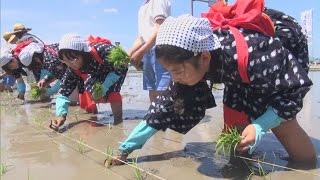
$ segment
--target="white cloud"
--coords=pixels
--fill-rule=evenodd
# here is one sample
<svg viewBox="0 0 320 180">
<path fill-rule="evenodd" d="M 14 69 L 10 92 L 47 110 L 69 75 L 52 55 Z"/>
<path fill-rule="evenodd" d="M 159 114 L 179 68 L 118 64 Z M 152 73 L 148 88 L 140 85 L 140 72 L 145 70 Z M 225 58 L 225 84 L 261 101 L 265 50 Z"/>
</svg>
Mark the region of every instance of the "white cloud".
<svg viewBox="0 0 320 180">
<path fill-rule="evenodd" d="M 95 20 L 97 19 L 97 16 L 93 15 L 89 17 L 92 19 Z"/>
<path fill-rule="evenodd" d="M 118 13 L 119 12 L 118 9 L 114 8 L 106 8 L 105 7 L 104 12 L 109 13 Z"/>
</svg>

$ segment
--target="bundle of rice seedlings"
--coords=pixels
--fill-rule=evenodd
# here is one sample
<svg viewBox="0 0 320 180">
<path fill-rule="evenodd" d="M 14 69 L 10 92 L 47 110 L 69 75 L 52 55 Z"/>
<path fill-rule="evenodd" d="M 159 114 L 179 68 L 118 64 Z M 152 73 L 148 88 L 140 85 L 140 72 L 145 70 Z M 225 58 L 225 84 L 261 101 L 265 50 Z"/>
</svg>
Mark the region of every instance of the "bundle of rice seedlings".
<svg viewBox="0 0 320 180">
<path fill-rule="evenodd" d="M 97 82 L 97 84 L 96 82 L 93 88 L 92 97 L 95 101 L 96 100 L 100 99 L 104 96 L 103 92 L 103 88 L 101 83 Z"/>
<path fill-rule="evenodd" d="M 216 143 L 216 154 L 223 154 L 224 156 L 229 155 L 230 155 L 232 151 L 234 155 L 235 152 L 235 149 L 237 145 L 241 140 L 241 136 L 239 132 L 238 132 L 236 128 L 229 128 L 227 132 L 223 132 L 219 137 Z"/>
<path fill-rule="evenodd" d="M 129 62 L 130 62 L 130 58 L 129 56 L 124 49 L 123 49 L 118 45 L 116 45 L 111 51 L 108 57 L 109 62 L 117 69 L 126 68 Z"/>
<path fill-rule="evenodd" d="M 36 100 L 40 99 L 40 98 L 45 92 L 45 90 L 44 89 L 40 89 L 37 85 L 36 83 L 32 83 L 31 86 L 30 95 L 32 99 Z"/>
</svg>

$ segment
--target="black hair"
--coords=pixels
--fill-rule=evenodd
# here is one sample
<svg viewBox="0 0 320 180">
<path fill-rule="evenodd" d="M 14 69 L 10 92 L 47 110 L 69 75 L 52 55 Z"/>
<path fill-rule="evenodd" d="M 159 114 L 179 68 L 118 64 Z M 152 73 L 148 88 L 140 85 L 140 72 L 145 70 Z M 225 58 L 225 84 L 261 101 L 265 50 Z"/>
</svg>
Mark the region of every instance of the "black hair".
<svg viewBox="0 0 320 180">
<path fill-rule="evenodd" d="M 199 66 L 199 61 L 198 61 L 201 55 L 201 53 L 198 53 L 195 57 L 194 52 L 186 50 L 180 47 L 169 45 L 157 45 L 155 48 L 156 57 L 157 59 L 161 59 L 165 61 L 170 61 L 170 63 L 179 64 L 183 63 L 184 61 L 188 61 L 193 64 L 196 68 Z"/>
<path fill-rule="evenodd" d="M 34 53 L 32 59 L 32 60 L 30 64 L 30 65 L 27 66 L 28 69 L 32 71 L 35 71 L 39 69 L 39 62 L 38 62 L 34 60 L 36 57 L 39 58 L 43 63 L 43 53 Z M 41 70 L 41 67 L 40 68 Z"/>
<path fill-rule="evenodd" d="M 10 74 L 14 71 L 10 69 L 9 70 L 8 64 L 9 66 L 10 61 L 9 63 L 3 66 L 2 65 L 2 69 L 8 74 Z"/>
<path fill-rule="evenodd" d="M 78 56 L 82 56 L 84 60 L 84 64 L 87 64 L 85 63 L 89 61 L 88 60 L 92 58 L 92 56 L 90 52 L 79 51 L 70 49 L 62 49 L 58 51 L 58 55 L 60 60 L 63 60 L 63 56 L 64 56 L 69 59 L 74 59 Z"/>
<path fill-rule="evenodd" d="M 18 60 L 18 56 L 17 56 L 13 54 L 12 53 L 13 58 L 8 62 L 10 63 L 5 64 L 7 65 L 2 66 L 2 68 L 7 74 L 11 74 L 16 70 L 13 70 L 9 69 L 9 65 L 12 60 L 12 59 L 17 60 L 17 61 L 19 65 L 19 67 L 24 67 L 22 63 Z"/>
<path fill-rule="evenodd" d="M 174 63 L 179 64 L 185 62 L 183 61 L 188 61 L 190 62 L 197 68 L 199 64 L 199 59 L 202 53 L 198 53 L 195 57 L 193 52 L 189 51 L 179 47 L 170 45 L 157 45 L 155 48 L 156 56 L 159 60 L 160 58 L 164 61 L 170 61 L 170 63 Z M 216 83 L 220 83 L 222 82 L 222 78 L 223 60 L 227 58 L 226 55 L 221 48 L 216 49 L 210 52 L 212 60 L 211 59 L 209 71 L 206 75 L 206 76 L 211 82 Z"/>
</svg>

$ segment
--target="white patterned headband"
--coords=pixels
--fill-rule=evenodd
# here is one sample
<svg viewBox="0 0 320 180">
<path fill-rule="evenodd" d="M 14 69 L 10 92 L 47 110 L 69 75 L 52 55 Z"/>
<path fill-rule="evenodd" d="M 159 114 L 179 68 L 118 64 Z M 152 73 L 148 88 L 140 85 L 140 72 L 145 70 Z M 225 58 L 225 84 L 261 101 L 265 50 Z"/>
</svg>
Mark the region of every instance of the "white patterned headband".
<svg viewBox="0 0 320 180">
<path fill-rule="evenodd" d="M 213 32 L 209 21 L 205 18 L 196 18 L 190 15 L 182 15 L 176 18 L 172 17 L 167 18 L 163 24 L 160 27 L 156 40 L 156 45 L 169 45 L 176 46 L 195 53 L 195 55 L 200 52 L 209 51 L 215 50 L 221 47 L 220 42 L 217 37 Z"/>
<path fill-rule="evenodd" d="M 78 35 L 79 34 L 67 33 L 69 34 L 65 34 L 61 39 L 59 43 L 59 50 L 66 49 L 76 50 L 77 51 L 90 52 L 91 48 L 86 40 Z"/>
</svg>

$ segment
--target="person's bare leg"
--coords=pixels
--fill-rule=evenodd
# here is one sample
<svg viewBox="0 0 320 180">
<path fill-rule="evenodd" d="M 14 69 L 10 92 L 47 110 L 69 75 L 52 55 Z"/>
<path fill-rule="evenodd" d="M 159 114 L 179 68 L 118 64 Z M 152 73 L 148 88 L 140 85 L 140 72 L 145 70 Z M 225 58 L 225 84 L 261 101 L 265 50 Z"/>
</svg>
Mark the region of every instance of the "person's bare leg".
<svg viewBox="0 0 320 180">
<path fill-rule="evenodd" d="M 149 96 L 150 102 L 153 102 L 157 99 L 155 98 L 163 92 L 161 91 L 149 90 Z"/>
<path fill-rule="evenodd" d="M 110 103 L 111 109 L 113 113 L 114 119 L 114 125 L 115 125 L 119 124 L 123 122 L 122 115 L 122 100 L 118 102 L 112 102 Z"/>
<path fill-rule="evenodd" d="M 291 159 L 298 162 L 313 163 L 317 162 L 316 161 L 316 153 L 313 145 L 310 139 L 304 130 L 301 128 L 296 119 L 292 120 L 289 120 L 282 123 L 277 127 L 272 129 L 273 132 L 284 147 L 288 153 Z"/>
</svg>

